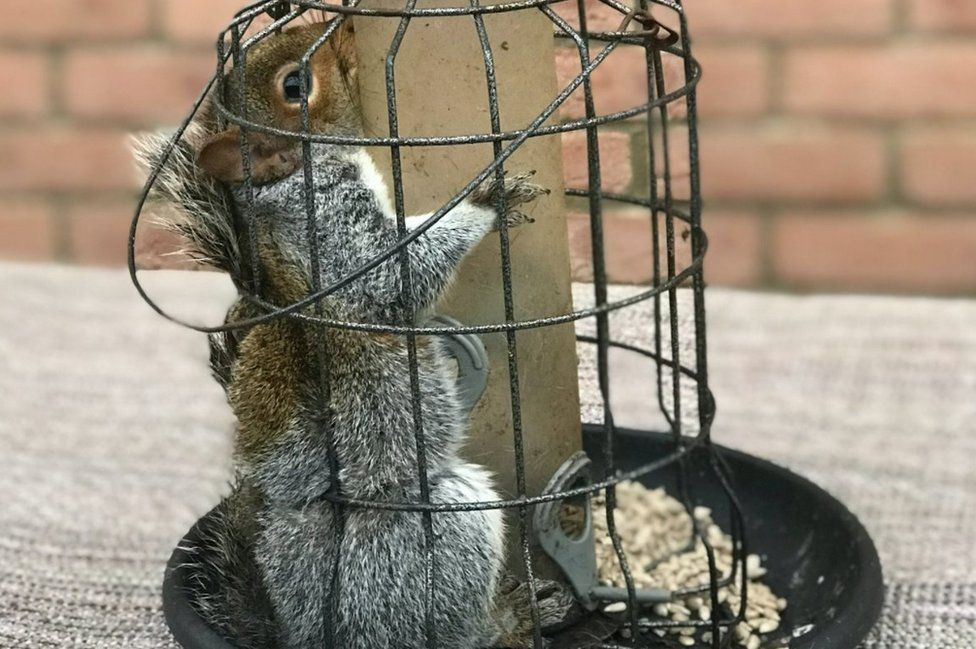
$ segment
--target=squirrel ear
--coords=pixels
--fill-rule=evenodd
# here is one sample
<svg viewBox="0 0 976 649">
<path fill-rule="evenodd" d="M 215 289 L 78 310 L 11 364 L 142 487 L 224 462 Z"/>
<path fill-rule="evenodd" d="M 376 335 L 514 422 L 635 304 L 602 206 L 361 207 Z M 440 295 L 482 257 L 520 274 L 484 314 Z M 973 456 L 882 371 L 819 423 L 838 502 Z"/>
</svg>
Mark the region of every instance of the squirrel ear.
<svg viewBox="0 0 976 649">
<path fill-rule="evenodd" d="M 235 183 L 244 181 L 243 158 L 240 147 L 240 131 L 238 127 L 233 127 L 211 137 L 205 144 L 198 156 L 198 163 L 208 174 L 221 181 L 228 183 Z"/>
<path fill-rule="evenodd" d="M 302 150 L 298 143 L 284 138 L 270 137 L 260 133 L 251 132 L 249 136 L 250 164 L 250 175 L 253 182 L 259 185 L 269 183 L 285 177 L 297 170 L 302 160 Z M 240 146 L 240 129 L 234 126 L 210 138 L 204 146 L 198 157 L 198 163 L 202 169 L 215 178 L 226 183 L 239 183 L 245 181 L 243 158 Z"/>
<path fill-rule="evenodd" d="M 353 38 L 355 34 L 355 30 L 353 20 L 351 17 L 346 17 L 337 29 L 337 36 L 341 39 L 345 40 L 346 39 Z"/>
<path fill-rule="evenodd" d="M 347 80 L 351 80 L 355 79 L 358 68 L 358 58 L 355 45 L 355 31 L 352 19 L 347 17 L 339 26 L 336 33 L 333 37 L 333 42 L 339 64 L 339 68 Z"/>
</svg>

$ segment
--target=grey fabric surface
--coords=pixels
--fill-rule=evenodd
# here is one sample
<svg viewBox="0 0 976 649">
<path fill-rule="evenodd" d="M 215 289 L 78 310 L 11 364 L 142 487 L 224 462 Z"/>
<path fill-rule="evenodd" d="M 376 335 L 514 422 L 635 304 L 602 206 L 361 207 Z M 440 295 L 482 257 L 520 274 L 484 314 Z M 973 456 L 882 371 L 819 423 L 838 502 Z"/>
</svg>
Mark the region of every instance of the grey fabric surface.
<svg viewBox="0 0 976 649">
<path fill-rule="evenodd" d="M 165 560 L 180 535 L 217 500 L 226 485 L 232 421 L 218 387 L 208 378 L 204 337 L 167 323 L 142 304 L 122 272 L 0 264 L 0 548 L 0 647 L 173 647 L 160 612 L 160 582 Z M 711 383 L 720 407 L 713 434 L 719 442 L 769 458 L 811 478 L 843 500 L 864 522 L 880 550 L 888 587 L 884 617 L 864 647 L 972 649 L 976 641 L 976 302 L 870 297 L 795 297 L 712 290 L 708 294 Z M 231 298 L 230 290 L 219 275 L 163 273 L 152 281 L 153 294 L 216 323 Z M 620 424 L 650 423 L 646 385 L 631 379 L 614 385 L 614 405 Z M 629 339 L 640 340 L 640 312 L 615 318 L 615 327 Z M 590 363 L 584 353 L 585 411 L 597 408 Z M 628 377 L 643 370 L 630 359 L 614 356 Z"/>
</svg>

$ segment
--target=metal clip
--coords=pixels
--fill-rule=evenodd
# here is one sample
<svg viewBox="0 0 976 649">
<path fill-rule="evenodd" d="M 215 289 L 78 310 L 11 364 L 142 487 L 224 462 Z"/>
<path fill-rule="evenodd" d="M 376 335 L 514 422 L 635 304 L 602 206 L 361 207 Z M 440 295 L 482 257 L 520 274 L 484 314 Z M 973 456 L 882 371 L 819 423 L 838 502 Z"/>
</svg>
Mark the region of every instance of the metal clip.
<svg viewBox="0 0 976 649">
<path fill-rule="evenodd" d="M 542 503 L 536 507 L 534 517 L 534 529 L 539 543 L 546 553 L 559 567 L 566 577 L 583 607 L 590 611 L 594 610 L 603 602 L 629 601 L 628 589 L 599 585 L 597 569 L 590 494 L 581 496 L 572 506 L 582 508 L 582 528 L 575 535 L 568 534 L 562 523 L 562 514 L 566 499 Z M 584 452 L 580 451 L 568 459 L 555 473 L 546 488 L 545 494 L 553 494 L 592 485 L 591 462 Z M 635 590 L 636 603 L 644 605 L 669 602 L 673 598 L 670 590 L 656 588 L 643 588 Z"/>
<path fill-rule="evenodd" d="M 446 346 L 458 365 L 458 376 L 456 382 L 458 396 L 465 414 L 469 415 L 484 393 L 487 384 L 489 369 L 488 356 L 481 338 L 474 334 L 451 334 L 442 337 Z M 444 328 L 456 328 L 464 326 L 458 321 L 445 315 L 434 315 L 426 326 Z"/>
</svg>

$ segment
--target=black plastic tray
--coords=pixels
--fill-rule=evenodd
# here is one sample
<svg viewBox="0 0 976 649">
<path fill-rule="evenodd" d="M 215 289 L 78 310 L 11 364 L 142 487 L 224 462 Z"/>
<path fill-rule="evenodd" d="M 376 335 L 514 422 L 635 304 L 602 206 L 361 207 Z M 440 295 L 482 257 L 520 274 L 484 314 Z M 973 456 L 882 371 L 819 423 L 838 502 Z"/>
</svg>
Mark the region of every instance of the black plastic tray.
<svg viewBox="0 0 976 649">
<path fill-rule="evenodd" d="M 835 498 L 805 478 L 766 461 L 738 452 L 720 448 L 732 475 L 733 482 L 746 521 L 749 552 L 759 554 L 768 572 L 764 580 L 778 595 L 788 597 L 789 607 L 783 612 L 780 630 L 768 637 L 774 647 L 783 636 L 789 637 L 791 649 L 856 649 L 879 617 L 884 593 L 881 567 L 874 544 L 856 517 Z M 187 600 L 184 587 L 188 580 L 185 553 L 177 546 L 167 566 L 163 589 L 164 616 L 176 640 L 186 649 L 234 649 L 234 645 L 221 638 L 198 617 Z M 621 429 L 616 447 L 619 468 L 632 469 L 670 451 L 667 435 Z M 688 464 L 694 486 L 694 504 L 711 507 L 715 521 L 727 529 L 728 503 L 702 452 L 691 454 Z M 664 486 L 671 494 L 676 492 L 676 471 L 668 467 L 641 480 L 648 487 Z M 599 467 L 600 443 L 598 430 L 588 426 L 584 436 L 588 453 Z M 183 541 L 193 542 L 198 526 L 194 526 Z"/>
</svg>

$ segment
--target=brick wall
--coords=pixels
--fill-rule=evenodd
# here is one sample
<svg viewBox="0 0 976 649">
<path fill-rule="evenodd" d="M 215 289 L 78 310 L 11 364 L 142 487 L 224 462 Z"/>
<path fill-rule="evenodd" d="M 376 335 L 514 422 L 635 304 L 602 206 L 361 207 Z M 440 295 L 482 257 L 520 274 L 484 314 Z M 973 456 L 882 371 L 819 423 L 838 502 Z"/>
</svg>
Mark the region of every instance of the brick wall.
<svg viewBox="0 0 976 649">
<path fill-rule="evenodd" d="M 707 269 L 711 283 L 796 289 L 841 289 L 973 294 L 976 284 L 976 0 L 686 0 L 698 56 L 706 71 L 700 88 L 703 183 L 706 223 L 712 243 Z M 242 0 L 0 0 L 4 16 L 0 31 L 0 257 L 110 265 L 121 264 L 136 182 L 125 143 L 127 132 L 177 121 L 212 71 L 211 37 Z M 647 185 L 647 166 L 635 152 L 642 138 L 635 122 L 604 129 L 600 140 L 608 189 L 636 190 Z M 606 231 L 615 254 L 609 269 L 614 279 L 646 281 L 646 220 L 623 208 L 610 212 Z M 640 58 L 621 51 L 594 80 L 603 111 L 640 103 Z M 572 184 L 586 181 L 581 136 L 565 137 L 566 175 Z M 582 214 L 572 216 L 573 245 L 583 267 L 588 244 Z M 564 79 L 573 72 L 572 50 L 557 54 L 557 66 Z M 575 98 L 561 111 L 564 118 L 581 114 L 583 104 Z"/>
</svg>

